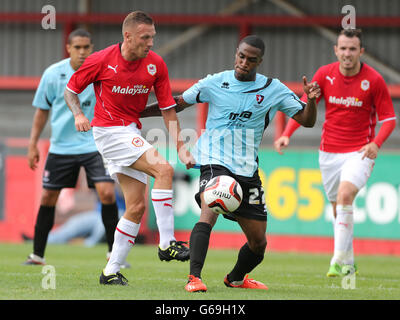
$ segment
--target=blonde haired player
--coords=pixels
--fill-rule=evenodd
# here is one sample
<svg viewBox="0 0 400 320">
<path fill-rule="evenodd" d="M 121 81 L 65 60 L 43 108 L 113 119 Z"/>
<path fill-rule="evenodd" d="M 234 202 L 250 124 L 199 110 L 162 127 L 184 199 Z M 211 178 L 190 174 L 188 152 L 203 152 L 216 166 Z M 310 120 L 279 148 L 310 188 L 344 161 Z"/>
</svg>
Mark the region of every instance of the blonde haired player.
<svg viewBox="0 0 400 320">
<path fill-rule="evenodd" d="M 357 271 L 357 267 L 354 262 L 353 243 L 353 229 L 354 225 L 353 210 L 353 202 L 358 192 L 366 183 L 371 174 L 380 147 L 389 136 L 395 127 L 395 115 L 392 102 L 386 85 L 381 75 L 371 67 L 359 60 L 364 51 L 361 41 L 361 31 L 356 29 L 341 30 L 337 39 L 337 43 L 334 48 L 338 61 L 321 67 L 315 74 L 312 81 L 316 81 L 320 86 L 326 109 L 319 154 L 319 162 L 324 187 L 328 200 L 332 203 L 334 216 L 334 253 L 326 276 L 333 277 Z M 295 121 L 290 119 L 281 137 L 275 141 L 274 148 L 282 155 L 282 149 L 289 145 L 289 138 L 300 125 Z M 375 137 L 375 129 L 377 118 L 383 125 Z M 306 101 L 307 97 L 303 95 L 302 100 Z"/>
<path fill-rule="evenodd" d="M 136 11 L 127 15 L 122 25 L 123 41 L 90 55 L 80 69 L 76 72 L 68 83 L 65 92 L 65 99 L 75 118 L 75 125 L 78 131 L 87 132 L 93 125 L 93 135 L 99 151 L 107 161 L 110 174 L 119 182 L 126 202 L 126 211 L 118 223 L 115 233 L 114 244 L 109 261 L 100 277 L 100 284 L 108 284 L 127 285 L 127 280 L 119 271 L 132 246 L 139 231 L 141 219 L 145 210 L 145 193 L 148 174 L 155 178 L 151 194 L 160 236 L 160 242 L 158 254 L 160 259 L 168 261 L 174 259 L 184 261 L 189 259 L 189 249 L 174 238 L 174 218 L 172 204 L 172 188 L 173 168 L 141 135 L 140 114 L 144 109 L 153 86 L 165 124 L 176 144 L 180 160 L 190 169 L 195 163 L 190 153 L 185 148 L 182 142 L 178 140 L 180 128 L 174 107 L 176 103 L 172 97 L 167 67 L 162 58 L 151 50 L 156 32 L 153 19 L 144 12 Z M 91 124 L 82 112 L 77 94 L 91 83 L 93 83 L 97 101 L 95 107 L 94 117 Z"/>
</svg>

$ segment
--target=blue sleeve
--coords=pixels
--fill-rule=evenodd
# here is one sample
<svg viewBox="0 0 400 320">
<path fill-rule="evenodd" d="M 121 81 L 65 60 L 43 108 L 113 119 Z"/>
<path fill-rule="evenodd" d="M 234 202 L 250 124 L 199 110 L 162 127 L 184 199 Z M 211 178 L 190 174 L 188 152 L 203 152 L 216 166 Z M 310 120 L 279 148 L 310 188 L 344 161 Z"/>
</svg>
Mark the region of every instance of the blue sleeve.
<svg viewBox="0 0 400 320">
<path fill-rule="evenodd" d="M 210 101 L 209 86 L 212 80 L 212 76 L 208 75 L 207 77 L 202 79 L 195 84 L 184 92 L 182 96 L 185 102 L 189 104 L 201 103 Z"/>
<path fill-rule="evenodd" d="M 49 110 L 52 104 L 56 97 L 55 94 L 55 84 L 50 70 L 46 69 L 42 76 L 38 87 L 35 94 L 32 105 L 35 107 L 42 109 Z"/>
<path fill-rule="evenodd" d="M 300 100 L 298 96 L 285 85 L 283 83 L 279 82 L 279 101 L 280 101 L 278 110 L 282 111 L 284 113 L 289 117 L 291 117 L 301 110 L 306 106 L 306 105 L 307 104 Z"/>
</svg>

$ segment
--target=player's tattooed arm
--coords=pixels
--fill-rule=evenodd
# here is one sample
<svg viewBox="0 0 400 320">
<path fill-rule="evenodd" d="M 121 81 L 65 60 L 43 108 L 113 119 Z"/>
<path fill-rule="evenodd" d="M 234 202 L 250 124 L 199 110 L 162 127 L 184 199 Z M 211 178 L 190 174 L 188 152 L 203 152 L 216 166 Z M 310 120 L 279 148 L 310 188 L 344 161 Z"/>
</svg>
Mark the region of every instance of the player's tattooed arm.
<svg viewBox="0 0 400 320">
<path fill-rule="evenodd" d="M 154 103 L 147 105 L 145 109 L 140 114 L 140 118 L 151 117 L 158 116 L 162 116 L 161 111 L 159 108 L 158 102 L 154 102 Z M 179 96 L 175 96 L 173 97 L 176 103 L 175 110 L 177 113 L 192 105 L 185 102 L 181 95 Z"/>
<path fill-rule="evenodd" d="M 78 96 L 74 93 L 70 91 L 67 89 L 65 89 L 64 94 L 64 98 L 67 104 L 67 105 L 73 114 L 75 116 L 83 113 L 81 108 L 80 106 L 80 102 Z"/>
<path fill-rule="evenodd" d="M 75 126 L 77 130 L 78 131 L 82 132 L 86 132 L 90 130 L 91 128 L 90 121 L 86 117 L 82 111 L 78 95 L 74 93 L 67 89 L 65 89 L 64 94 L 64 98 L 68 107 L 73 114 L 73 115 L 75 119 Z"/>
</svg>

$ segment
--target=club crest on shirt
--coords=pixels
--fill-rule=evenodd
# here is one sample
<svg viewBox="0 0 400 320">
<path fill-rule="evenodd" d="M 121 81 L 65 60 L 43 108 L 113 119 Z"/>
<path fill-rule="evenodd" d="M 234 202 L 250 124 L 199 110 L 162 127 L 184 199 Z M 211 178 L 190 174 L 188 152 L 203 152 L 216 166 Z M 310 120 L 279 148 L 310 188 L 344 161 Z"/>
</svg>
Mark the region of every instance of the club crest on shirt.
<svg viewBox="0 0 400 320">
<path fill-rule="evenodd" d="M 258 104 L 261 104 L 264 99 L 264 96 L 262 95 L 257 94 L 256 97 L 256 101 L 257 99 Z"/>
<path fill-rule="evenodd" d="M 154 76 L 156 74 L 157 70 L 155 65 L 154 64 L 150 64 L 148 65 L 147 66 L 147 70 L 150 75 Z"/>
<path fill-rule="evenodd" d="M 132 144 L 136 147 L 142 147 L 144 144 L 143 140 L 139 137 L 135 137 L 134 139 L 133 137 Z"/>
<path fill-rule="evenodd" d="M 362 80 L 361 83 L 361 88 L 362 90 L 367 91 L 369 89 L 370 85 L 369 81 L 367 80 Z"/>
</svg>

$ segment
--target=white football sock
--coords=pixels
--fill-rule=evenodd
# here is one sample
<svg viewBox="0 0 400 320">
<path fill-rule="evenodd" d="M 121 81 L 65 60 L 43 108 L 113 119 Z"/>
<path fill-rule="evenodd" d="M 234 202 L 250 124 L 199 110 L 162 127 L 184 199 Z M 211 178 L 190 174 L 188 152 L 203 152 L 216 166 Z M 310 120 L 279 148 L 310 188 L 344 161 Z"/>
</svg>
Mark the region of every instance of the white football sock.
<svg viewBox="0 0 400 320">
<path fill-rule="evenodd" d="M 121 217 L 117 225 L 116 230 L 114 236 L 114 241 L 112 251 L 108 262 L 104 270 L 105 275 L 115 274 L 115 273 L 120 271 L 121 264 L 125 262 L 131 248 L 135 242 L 135 239 L 140 229 L 140 225 Z"/>
<path fill-rule="evenodd" d="M 355 219 L 353 217 L 352 224 L 351 233 L 350 238 L 351 240 L 347 242 L 346 252 L 345 256 L 343 260 L 343 264 L 347 264 L 354 265 L 354 259 L 353 242 L 354 224 L 353 220 Z M 354 217 L 353 213 L 352 216 Z"/>
<path fill-rule="evenodd" d="M 341 264 L 353 264 L 354 262 L 352 242 L 353 244 L 353 230 L 354 224 L 353 211 L 353 207 L 349 205 L 337 205 L 336 209 L 337 215 L 335 221 L 334 244 L 334 255 L 331 261 L 331 265 L 335 263 Z"/>
<path fill-rule="evenodd" d="M 353 247 L 351 246 L 352 247 L 348 249 L 345 256 L 343 260 L 343 264 L 344 264 L 354 265 L 354 256 Z"/>
<path fill-rule="evenodd" d="M 172 205 L 173 190 L 156 189 L 152 189 L 151 194 L 152 201 L 156 217 L 156 222 L 158 227 L 159 233 L 159 245 L 162 250 L 164 250 L 170 246 L 170 241 L 175 240 L 174 233 L 174 215 Z"/>
</svg>

